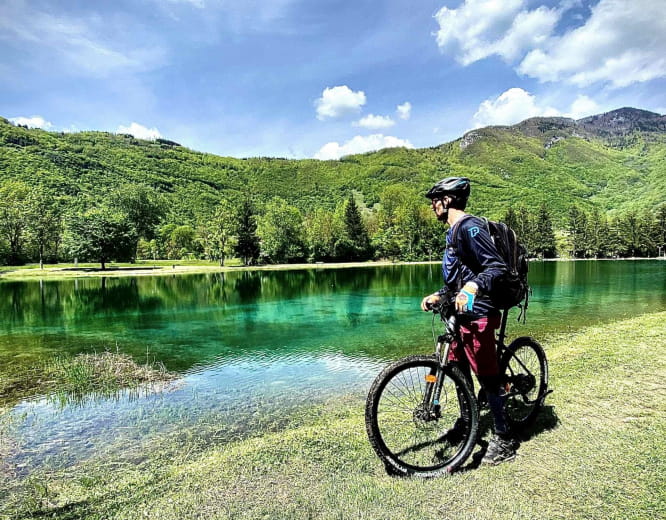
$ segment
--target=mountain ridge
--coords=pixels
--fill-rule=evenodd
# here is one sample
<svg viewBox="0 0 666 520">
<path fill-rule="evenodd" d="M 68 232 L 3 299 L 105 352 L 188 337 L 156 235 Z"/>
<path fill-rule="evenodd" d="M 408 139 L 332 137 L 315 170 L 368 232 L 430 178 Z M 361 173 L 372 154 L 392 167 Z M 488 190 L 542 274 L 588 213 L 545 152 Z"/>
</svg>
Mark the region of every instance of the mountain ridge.
<svg viewBox="0 0 666 520">
<path fill-rule="evenodd" d="M 384 190 L 396 184 L 415 194 L 422 193 L 440 178 L 451 175 L 466 175 L 474 181 L 473 210 L 499 219 L 509 205 L 522 205 L 533 210 L 545 203 L 560 220 L 573 204 L 602 211 L 626 212 L 635 209 L 653 209 L 666 201 L 666 116 L 643 110 L 626 107 L 578 120 L 563 118 L 532 118 L 510 126 L 486 127 L 469 132 L 456 140 L 433 147 L 417 149 L 393 148 L 326 161 L 311 159 L 233 158 L 193 151 L 167 139 L 144 141 L 129 135 L 104 132 L 62 133 L 19 127 L 0 117 L 0 180 L 13 179 L 44 186 L 57 194 L 69 197 L 98 197 L 124 183 L 147 185 L 163 193 L 171 200 L 174 221 L 194 221 L 221 199 L 250 194 L 263 201 L 278 195 L 306 213 L 319 206 L 331 207 L 354 191 L 370 207 L 378 202 Z"/>
<path fill-rule="evenodd" d="M 650 111 L 628 107 L 624 107 L 615 110 L 578 119 L 558 116 L 547 117 L 543 116 L 531 117 L 513 125 L 500 125 L 484 127 L 467 132 L 459 139 L 463 139 L 470 134 L 492 128 L 499 128 L 509 130 L 516 130 L 529 137 L 539 137 L 548 136 L 552 138 L 553 134 L 560 133 L 570 137 L 609 139 L 626 136 L 634 132 L 655 132 L 659 133 L 666 132 L 666 116 Z"/>
</svg>

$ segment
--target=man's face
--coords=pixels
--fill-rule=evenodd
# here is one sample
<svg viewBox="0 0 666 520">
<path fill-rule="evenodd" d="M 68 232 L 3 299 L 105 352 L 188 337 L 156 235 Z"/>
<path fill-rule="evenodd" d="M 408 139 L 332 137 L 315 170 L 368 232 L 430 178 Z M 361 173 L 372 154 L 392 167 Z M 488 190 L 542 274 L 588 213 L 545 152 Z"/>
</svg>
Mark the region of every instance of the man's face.
<svg viewBox="0 0 666 520">
<path fill-rule="evenodd" d="M 447 219 L 448 215 L 448 201 L 446 197 L 442 198 L 438 198 L 432 199 L 431 204 L 434 211 L 436 215 L 438 220 L 443 221 Z"/>
</svg>

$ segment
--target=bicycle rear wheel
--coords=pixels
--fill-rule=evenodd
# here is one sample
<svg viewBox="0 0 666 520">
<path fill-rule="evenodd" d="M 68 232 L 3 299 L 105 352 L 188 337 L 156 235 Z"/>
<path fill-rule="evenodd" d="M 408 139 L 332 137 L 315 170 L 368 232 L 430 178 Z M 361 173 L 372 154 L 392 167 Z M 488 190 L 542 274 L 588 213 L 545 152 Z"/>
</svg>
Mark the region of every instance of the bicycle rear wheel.
<svg viewBox="0 0 666 520">
<path fill-rule="evenodd" d="M 529 337 L 519 337 L 511 343 L 502 357 L 500 367 L 500 373 L 504 375 L 505 390 L 507 395 L 505 408 L 510 426 L 516 430 L 526 427 L 535 419 L 542 405 L 547 391 L 548 379 L 548 365 L 544 350 L 537 341 Z"/>
<path fill-rule="evenodd" d="M 366 403 L 365 421 L 370 443 L 389 471 L 403 475 L 431 477 L 451 472 L 465 461 L 473 449 L 478 429 L 478 410 L 476 400 L 462 373 L 455 367 L 446 367 L 443 372 L 442 389 L 438 404 L 433 399 L 433 380 L 437 372 L 438 364 L 434 356 L 411 356 L 395 362 L 382 371 L 372 384 Z"/>
</svg>

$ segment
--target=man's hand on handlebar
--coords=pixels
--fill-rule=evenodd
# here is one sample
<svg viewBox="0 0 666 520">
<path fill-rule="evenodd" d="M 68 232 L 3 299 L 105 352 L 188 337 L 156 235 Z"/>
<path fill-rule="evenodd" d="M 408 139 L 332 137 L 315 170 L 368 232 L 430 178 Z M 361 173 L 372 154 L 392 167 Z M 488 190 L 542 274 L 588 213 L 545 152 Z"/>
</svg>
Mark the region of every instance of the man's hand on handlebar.
<svg viewBox="0 0 666 520">
<path fill-rule="evenodd" d="M 473 282 L 467 282 L 456 296 L 455 301 L 455 307 L 458 312 L 472 312 L 476 295 L 478 291 L 478 285 Z"/>
<path fill-rule="evenodd" d="M 441 302 L 441 298 L 439 294 L 435 293 L 427 296 L 422 300 L 421 305 L 422 310 L 426 312 L 430 311 Z"/>
</svg>

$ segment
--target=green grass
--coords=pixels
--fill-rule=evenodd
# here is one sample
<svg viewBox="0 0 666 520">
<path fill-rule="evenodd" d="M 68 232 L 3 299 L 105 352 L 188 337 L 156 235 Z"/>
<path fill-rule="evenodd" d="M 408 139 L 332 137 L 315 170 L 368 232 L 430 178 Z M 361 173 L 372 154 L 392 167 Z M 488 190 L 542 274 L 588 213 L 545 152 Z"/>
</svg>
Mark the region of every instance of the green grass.
<svg viewBox="0 0 666 520">
<path fill-rule="evenodd" d="M 37 365 L 16 371 L 3 370 L 0 380 L 0 409 L 10 407 L 21 399 L 43 395 L 63 406 L 70 404 L 81 404 L 90 399 L 113 396 L 122 390 L 133 389 L 148 385 L 160 385 L 175 379 L 175 375 L 167 371 L 162 363 L 148 361 L 144 364 L 137 363 L 129 355 L 106 351 L 101 353 L 81 354 L 74 357 L 57 356 Z"/>
<path fill-rule="evenodd" d="M 427 262 L 429 261 L 411 262 L 382 260 L 378 261 L 284 264 L 268 264 L 249 266 L 242 266 L 240 259 L 227 260 L 222 268 L 219 263 L 202 260 L 171 260 L 141 261 L 134 264 L 124 263 L 118 263 L 108 264 L 105 270 L 100 270 L 100 264 L 55 264 L 46 266 L 43 270 L 37 265 L 33 264 L 17 267 L 0 267 L 0 279 L 11 280 L 67 279 L 86 277 L 134 277 L 142 275 L 167 275 L 190 274 L 231 271 L 288 270 L 357 267 L 370 267 L 380 265 L 401 265 L 413 263 L 439 263 L 439 261 Z"/>
<path fill-rule="evenodd" d="M 170 260 L 159 259 L 155 260 L 138 260 L 134 263 L 126 262 L 110 262 L 106 264 L 106 270 L 112 270 L 122 268 L 136 268 L 157 266 L 158 267 L 187 266 L 202 266 L 219 267 L 219 261 L 213 261 L 198 259 L 186 259 Z M 98 262 L 80 262 L 77 264 L 65 262 L 54 264 L 44 264 L 44 270 L 55 269 L 88 269 L 101 270 L 101 264 Z M 0 273 L 6 272 L 28 270 L 41 270 L 39 263 L 30 263 L 20 266 L 0 266 Z M 242 261 L 237 258 L 225 259 L 225 266 L 242 266 Z"/>
<path fill-rule="evenodd" d="M 550 363 L 552 393 L 536 425 L 526 433 L 516 461 L 495 467 L 476 466 L 472 459 L 466 470 L 445 478 L 430 480 L 392 478 L 386 474 L 369 446 L 364 429 L 363 396 L 351 395 L 303 412 L 281 427 L 230 443 L 203 442 L 205 432 L 194 430 L 170 439 L 159 439 L 141 448 L 143 461 L 139 463 L 101 458 L 58 471 L 35 475 L 23 480 L 4 480 L 6 516 L 18 518 L 184 518 L 465 519 L 654 519 L 666 516 L 665 480 L 666 476 L 666 394 L 663 382 L 666 375 L 666 313 L 659 313 L 544 339 Z M 486 440 L 489 421 L 485 416 Z"/>
</svg>

